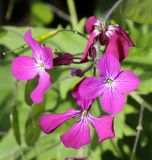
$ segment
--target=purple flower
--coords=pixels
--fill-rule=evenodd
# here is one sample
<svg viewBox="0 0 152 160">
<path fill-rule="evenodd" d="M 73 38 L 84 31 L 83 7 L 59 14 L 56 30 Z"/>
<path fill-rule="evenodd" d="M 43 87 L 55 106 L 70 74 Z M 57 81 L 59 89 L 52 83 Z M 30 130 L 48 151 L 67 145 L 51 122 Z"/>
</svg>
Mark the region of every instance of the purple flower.
<svg viewBox="0 0 152 160">
<path fill-rule="evenodd" d="M 108 138 L 113 138 L 114 136 L 113 124 L 114 118 L 110 116 L 104 116 L 97 118 L 91 115 L 89 112 L 90 107 L 93 101 L 91 99 L 90 101 L 80 98 L 78 90 L 79 88 L 80 83 L 75 86 L 73 93 L 74 98 L 76 98 L 77 102 L 80 107 L 80 110 L 70 109 L 65 112 L 66 113 L 58 114 L 48 114 L 41 116 L 40 121 L 40 126 L 43 131 L 48 134 L 52 132 L 68 120 L 72 118 L 81 117 L 79 122 L 74 123 L 74 124 L 69 130 L 60 137 L 61 140 L 66 147 L 74 148 L 77 149 L 91 142 L 90 134 L 90 130 L 88 126 L 89 121 L 90 122 L 97 133 L 99 137 L 99 142 L 100 142 Z"/>
<path fill-rule="evenodd" d="M 24 36 L 24 39 L 28 44 L 32 50 L 32 57 L 26 56 L 20 56 L 14 59 L 12 63 L 12 75 L 18 80 L 29 80 L 33 79 L 37 76 L 39 76 L 38 84 L 36 88 L 32 91 L 31 95 L 30 95 L 33 102 L 38 103 L 42 102 L 45 93 L 51 85 L 50 80 L 50 76 L 46 71 L 46 69 L 52 69 L 53 67 L 53 59 L 52 50 L 46 46 L 42 48 L 40 44 L 35 40 L 32 37 L 31 30 L 30 30 L 26 32 Z"/>
<path fill-rule="evenodd" d="M 101 77 L 95 77 L 85 78 L 85 79 L 81 84 L 79 90 L 80 96 L 81 96 L 89 100 L 90 99 L 94 99 L 98 97 L 98 96 L 102 96 L 101 100 L 101 104 L 105 112 L 109 113 L 110 114 L 116 114 L 120 112 L 125 104 L 125 98 L 124 94 L 129 93 L 133 91 L 139 86 L 140 82 L 139 78 L 134 74 L 130 71 L 126 70 L 122 71 L 120 71 L 120 64 L 118 60 L 111 54 L 104 54 L 100 59 L 98 64 L 98 68 L 99 72 L 101 75 Z"/>
<path fill-rule="evenodd" d="M 84 72 L 80 69 L 71 69 L 71 74 L 72 76 L 83 77 L 84 76 Z"/>
<path fill-rule="evenodd" d="M 88 57 L 88 54 L 90 47 L 94 45 L 95 41 L 99 40 L 100 44 L 102 45 L 106 45 L 105 53 L 109 53 L 114 55 L 115 56 L 121 61 L 126 57 L 128 56 L 128 49 L 129 47 L 133 47 L 134 45 L 133 43 L 125 31 L 124 31 L 119 27 L 115 25 L 110 25 L 106 27 L 104 23 L 92 16 L 93 17 L 88 18 L 85 25 L 87 33 L 91 34 L 90 35 L 90 37 L 86 46 L 81 62 L 86 62 Z"/>
</svg>

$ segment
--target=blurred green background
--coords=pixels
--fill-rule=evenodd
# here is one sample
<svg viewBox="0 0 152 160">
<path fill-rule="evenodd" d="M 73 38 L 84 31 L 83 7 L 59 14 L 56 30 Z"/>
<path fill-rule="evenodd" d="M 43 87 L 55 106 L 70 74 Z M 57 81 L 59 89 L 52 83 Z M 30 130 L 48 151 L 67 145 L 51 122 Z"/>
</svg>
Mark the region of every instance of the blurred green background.
<svg viewBox="0 0 152 160">
<path fill-rule="evenodd" d="M 68 157 L 86 157 L 90 160 L 152 160 L 152 43 L 152 24 L 152 5 L 151 0 L 124 0 L 111 16 L 108 23 L 118 24 L 128 33 L 135 43 L 137 47 L 129 49 L 129 55 L 126 60 L 122 63 L 122 68 L 129 69 L 138 75 L 141 79 L 141 85 L 135 93 L 127 96 L 127 103 L 121 113 L 115 116 L 115 129 L 116 137 L 112 140 L 107 140 L 99 144 L 96 133 L 92 130 L 91 132 L 92 138 L 92 143 L 79 150 L 69 149 L 65 148 L 58 137 L 72 125 L 73 120 L 69 121 L 50 135 L 46 135 L 41 132 L 38 123 L 40 115 L 44 113 L 59 113 L 63 112 L 70 107 L 77 107 L 71 96 L 71 91 L 73 87 L 81 79 L 73 77 L 62 81 L 59 80 L 70 74 L 70 68 L 84 67 L 84 65 L 77 65 L 65 67 L 57 67 L 51 71 L 52 83 L 58 80 L 59 84 L 55 85 L 47 92 L 45 101 L 41 104 L 37 105 L 31 104 L 28 95 L 36 81 L 29 81 L 28 83 L 21 81 L 17 83 L 11 75 L 11 62 L 14 57 L 21 54 L 30 55 L 32 51 L 28 48 L 20 48 L 24 43 L 23 38 L 24 32 L 31 27 L 34 37 L 40 36 L 50 31 L 54 31 L 58 28 L 72 29 L 72 26 L 80 32 L 86 34 L 84 27 L 85 21 L 87 17 L 94 15 L 101 19 L 114 4 L 116 0 L 75 0 L 75 5 L 77 14 L 76 18 L 77 20 L 74 26 L 71 22 L 72 15 L 70 14 L 68 5 L 66 0 L 1 0 L 0 3 L 0 160 L 63 160 Z M 71 32 L 62 32 L 42 43 L 44 43 L 53 48 L 65 52 L 69 52 L 74 54 L 79 53 L 83 53 L 87 41 L 82 37 Z M 131 159 L 132 152 L 136 135 L 136 129 L 138 125 L 139 115 L 141 104 L 144 105 L 143 123 L 142 125 L 143 129 L 141 133 L 135 156 Z M 97 100 L 93 105 L 92 113 L 97 116 L 103 114 Z M 19 47 L 20 49 L 14 50 L 14 49 Z M 86 75 L 92 75 L 91 72 Z"/>
</svg>

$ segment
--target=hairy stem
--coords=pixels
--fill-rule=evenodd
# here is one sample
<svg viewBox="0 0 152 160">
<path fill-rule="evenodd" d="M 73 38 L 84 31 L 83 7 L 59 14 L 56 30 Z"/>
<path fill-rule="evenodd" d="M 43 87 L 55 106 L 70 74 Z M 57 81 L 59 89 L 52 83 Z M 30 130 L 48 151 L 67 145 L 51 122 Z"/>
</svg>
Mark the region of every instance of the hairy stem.
<svg viewBox="0 0 152 160">
<path fill-rule="evenodd" d="M 136 137 L 134 143 L 132 152 L 130 160 L 134 160 L 135 156 L 135 155 L 139 141 L 140 136 L 142 129 L 143 116 L 144 112 L 144 106 L 142 105 L 141 104 L 139 118 L 138 123 Z"/>
</svg>

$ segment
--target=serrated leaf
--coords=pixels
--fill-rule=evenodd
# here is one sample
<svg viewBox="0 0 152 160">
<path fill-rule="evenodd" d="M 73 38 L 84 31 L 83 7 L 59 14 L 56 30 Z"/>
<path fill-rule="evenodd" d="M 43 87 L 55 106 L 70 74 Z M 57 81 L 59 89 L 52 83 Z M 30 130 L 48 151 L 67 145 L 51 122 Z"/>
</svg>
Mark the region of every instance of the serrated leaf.
<svg viewBox="0 0 152 160">
<path fill-rule="evenodd" d="M 26 121 L 25 128 L 25 140 L 27 144 L 27 145 L 31 146 L 35 144 L 38 139 L 40 135 L 41 130 L 40 129 L 39 124 L 39 120 L 40 116 L 44 113 L 45 109 L 46 100 L 43 101 L 43 102 L 39 104 L 35 104 L 31 107 L 28 117 Z"/>
</svg>

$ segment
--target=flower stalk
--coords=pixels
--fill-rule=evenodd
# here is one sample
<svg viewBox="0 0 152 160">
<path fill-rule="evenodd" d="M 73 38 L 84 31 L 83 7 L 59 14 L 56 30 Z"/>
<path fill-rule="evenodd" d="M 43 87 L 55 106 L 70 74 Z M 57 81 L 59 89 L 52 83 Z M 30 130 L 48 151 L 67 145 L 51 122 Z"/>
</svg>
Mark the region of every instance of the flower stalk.
<svg viewBox="0 0 152 160">
<path fill-rule="evenodd" d="M 72 27 L 75 29 L 79 28 L 78 27 L 78 20 L 76 11 L 75 6 L 74 0 L 67 0 L 67 2 L 70 14 L 71 18 Z"/>
</svg>

